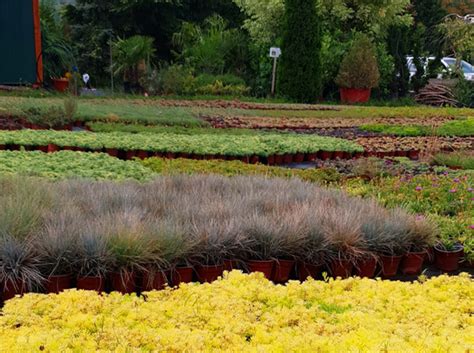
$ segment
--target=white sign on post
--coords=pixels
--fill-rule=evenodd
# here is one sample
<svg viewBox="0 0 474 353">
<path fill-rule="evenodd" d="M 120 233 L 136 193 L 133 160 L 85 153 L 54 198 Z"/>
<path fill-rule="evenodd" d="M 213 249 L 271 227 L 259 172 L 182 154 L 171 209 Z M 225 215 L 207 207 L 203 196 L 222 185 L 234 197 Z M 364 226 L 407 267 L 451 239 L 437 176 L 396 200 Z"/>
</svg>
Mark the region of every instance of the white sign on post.
<svg viewBox="0 0 474 353">
<path fill-rule="evenodd" d="M 277 58 L 281 56 L 281 49 L 277 47 L 271 47 L 270 50 L 270 55 L 268 55 L 272 58 Z"/>
<path fill-rule="evenodd" d="M 276 75 L 277 60 L 281 55 L 281 49 L 277 47 L 272 47 L 271 46 L 269 55 L 272 59 L 273 57 L 273 65 L 272 80 L 271 95 L 273 96 L 275 95 Z"/>
</svg>

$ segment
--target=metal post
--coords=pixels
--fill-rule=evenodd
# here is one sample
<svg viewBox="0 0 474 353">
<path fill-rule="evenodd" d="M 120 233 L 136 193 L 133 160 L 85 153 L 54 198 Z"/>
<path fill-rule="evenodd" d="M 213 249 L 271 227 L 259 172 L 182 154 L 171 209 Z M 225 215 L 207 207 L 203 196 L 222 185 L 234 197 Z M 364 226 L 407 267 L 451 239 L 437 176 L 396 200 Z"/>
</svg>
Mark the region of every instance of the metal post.
<svg viewBox="0 0 474 353">
<path fill-rule="evenodd" d="M 271 94 L 273 98 L 275 95 L 276 77 L 277 59 L 277 57 L 274 57 L 273 69 L 272 78 L 272 83 Z"/>
</svg>

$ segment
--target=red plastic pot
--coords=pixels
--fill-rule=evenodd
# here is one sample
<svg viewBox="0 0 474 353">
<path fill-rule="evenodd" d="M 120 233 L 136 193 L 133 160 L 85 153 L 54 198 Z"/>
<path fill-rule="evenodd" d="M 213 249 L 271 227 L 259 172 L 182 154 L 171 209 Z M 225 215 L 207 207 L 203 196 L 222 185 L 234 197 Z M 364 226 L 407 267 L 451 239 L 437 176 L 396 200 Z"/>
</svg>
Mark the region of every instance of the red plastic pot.
<svg viewBox="0 0 474 353">
<path fill-rule="evenodd" d="M 310 277 L 314 279 L 318 276 L 321 271 L 322 267 L 321 265 L 315 265 L 304 262 L 299 262 L 297 266 L 299 280 L 302 282 L 306 280 L 309 276 Z"/>
<path fill-rule="evenodd" d="M 278 283 L 284 283 L 288 281 L 289 279 L 296 262 L 293 260 L 288 260 L 278 259 L 274 264 L 272 276 L 272 281 Z"/>
<path fill-rule="evenodd" d="M 149 157 L 149 155 L 148 151 L 140 150 L 136 153 L 136 156 L 140 159 L 145 159 Z"/>
<path fill-rule="evenodd" d="M 6 283 L 2 283 L 0 289 L 4 292 L 0 294 L 2 294 L 2 300 L 5 301 L 13 298 L 17 295 L 21 295 L 22 296 L 26 291 L 26 284 L 22 281 L 16 281 L 15 283 L 8 279 Z"/>
<path fill-rule="evenodd" d="M 429 264 L 434 264 L 435 258 L 435 256 L 434 247 L 429 247 L 425 253 L 425 258 L 424 258 L 426 263 Z"/>
<path fill-rule="evenodd" d="M 147 271 L 143 273 L 142 280 L 142 285 L 141 287 L 143 291 L 162 290 L 168 283 L 168 271 Z"/>
<path fill-rule="evenodd" d="M 333 154 L 333 158 L 336 159 L 344 159 L 344 152 L 340 151 L 335 151 Z"/>
<path fill-rule="evenodd" d="M 369 257 L 369 258 L 362 259 L 358 261 L 357 262 L 355 266 L 355 275 L 356 275 L 362 278 L 373 278 L 375 275 L 376 268 L 377 264 L 377 260 L 373 257 Z"/>
<path fill-rule="evenodd" d="M 328 160 L 332 158 L 333 156 L 333 152 L 325 151 L 320 151 L 318 154 L 319 158 L 323 160 Z"/>
<path fill-rule="evenodd" d="M 172 275 L 172 280 L 173 284 L 177 286 L 178 285 L 182 283 L 188 283 L 192 282 L 193 278 L 193 268 L 191 267 L 178 267 L 173 270 Z"/>
<path fill-rule="evenodd" d="M 136 285 L 135 287 L 136 279 L 136 274 L 132 271 L 123 271 L 119 272 L 111 273 L 112 290 L 119 292 L 126 294 L 132 293 L 136 291 Z"/>
<path fill-rule="evenodd" d="M 133 159 L 136 155 L 136 152 L 134 151 L 129 151 L 131 150 L 127 151 L 126 152 L 126 159 L 129 160 Z"/>
<path fill-rule="evenodd" d="M 49 276 L 47 281 L 46 284 L 46 289 L 47 293 L 53 293 L 57 294 L 67 289 L 73 288 L 72 287 L 72 276 L 71 274 L 68 274 L 64 275 L 59 275 Z"/>
<path fill-rule="evenodd" d="M 380 257 L 383 277 L 387 278 L 392 277 L 396 275 L 401 261 L 402 260 L 402 256 L 391 256 L 381 255 Z"/>
<path fill-rule="evenodd" d="M 415 160 L 419 159 L 419 155 L 420 151 L 411 150 L 409 151 L 408 152 L 408 158 L 413 159 L 411 160 Z"/>
<path fill-rule="evenodd" d="M 253 260 L 251 261 L 247 261 L 247 265 L 249 272 L 260 272 L 264 274 L 265 278 L 271 280 L 273 269 L 274 263 L 272 260 L 260 261 Z"/>
<path fill-rule="evenodd" d="M 308 153 L 307 155 L 306 153 L 305 160 L 307 161 L 311 161 L 309 162 L 316 160 L 318 157 L 317 153 Z"/>
<path fill-rule="evenodd" d="M 56 152 L 59 151 L 59 147 L 56 145 L 52 144 L 48 144 L 47 148 L 47 152 L 50 153 Z"/>
<path fill-rule="evenodd" d="M 400 266 L 401 272 L 405 275 L 417 275 L 421 273 L 426 254 L 426 252 L 410 252 L 405 255 L 402 260 Z"/>
<path fill-rule="evenodd" d="M 296 163 L 303 163 L 305 159 L 305 155 L 302 153 L 298 153 L 293 156 L 293 162 Z"/>
<path fill-rule="evenodd" d="M 67 79 L 61 78 L 59 79 L 52 79 L 53 87 L 56 91 L 60 92 L 64 92 L 68 89 L 69 85 L 69 81 Z"/>
<path fill-rule="evenodd" d="M 223 260 L 224 270 L 229 272 L 235 269 L 238 269 L 239 267 L 237 260 L 225 259 Z"/>
<path fill-rule="evenodd" d="M 283 155 L 276 155 L 275 154 L 274 159 L 276 165 L 280 165 L 283 164 Z"/>
<path fill-rule="evenodd" d="M 119 153 L 118 150 L 119 149 L 113 148 L 107 148 L 106 151 L 106 153 L 110 155 L 110 156 L 117 157 Z"/>
<path fill-rule="evenodd" d="M 437 247 L 434 248 L 435 256 L 435 263 L 436 267 L 442 271 L 447 272 L 451 272 L 455 271 L 459 269 L 459 264 L 461 257 L 463 253 L 463 247 L 459 246 L 458 250 L 451 251 L 447 251 L 440 249 Z"/>
<path fill-rule="evenodd" d="M 256 156 L 254 155 L 250 157 L 250 163 L 253 164 L 257 164 L 259 161 L 259 156 Z"/>
<path fill-rule="evenodd" d="M 283 157 L 283 163 L 285 164 L 289 164 L 293 162 L 293 156 L 290 154 L 284 154 Z"/>
<path fill-rule="evenodd" d="M 267 157 L 267 164 L 270 165 L 274 165 L 275 163 L 275 156 L 273 155 L 271 155 Z"/>
<path fill-rule="evenodd" d="M 222 265 L 216 265 L 206 266 L 200 265 L 196 267 L 196 273 L 198 280 L 202 283 L 211 283 L 215 281 L 221 276 L 222 276 L 224 270 L 224 266 Z"/>
<path fill-rule="evenodd" d="M 105 291 L 105 282 L 104 278 L 100 277 L 91 277 L 87 276 L 89 277 L 78 277 L 77 280 L 77 286 L 76 284 L 77 289 L 82 290 L 96 291 L 100 293 Z"/>
<path fill-rule="evenodd" d="M 176 157 L 175 153 L 171 152 L 167 152 L 165 155 L 165 158 L 170 159 L 175 159 Z M 202 159 L 202 156 L 201 157 Z"/>
<path fill-rule="evenodd" d="M 355 103 L 364 103 L 369 101 L 371 94 L 371 89 L 346 88 L 345 88 L 340 87 L 340 94 L 341 102 L 346 103 L 352 104 Z"/>
<path fill-rule="evenodd" d="M 338 260 L 334 260 L 331 262 L 330 269 L 333 277 L 335 278 L 339 277 L 343 278 L 347 278 L 351 275 L 353 268 L 353 263 L 347 260 L 339 259 Z"/>
</svg>

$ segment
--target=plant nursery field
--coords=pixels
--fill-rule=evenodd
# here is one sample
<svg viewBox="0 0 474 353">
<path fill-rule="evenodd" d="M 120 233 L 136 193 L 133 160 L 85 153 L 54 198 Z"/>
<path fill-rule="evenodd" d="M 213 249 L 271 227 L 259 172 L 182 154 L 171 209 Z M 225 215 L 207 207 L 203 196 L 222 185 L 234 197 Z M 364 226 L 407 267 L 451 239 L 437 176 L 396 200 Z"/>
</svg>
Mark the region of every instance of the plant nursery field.
<svg viewBox="0 0 474 353">
<path fill-rule="evenodd" d="M 135 98 L 76 98 L 50 95 L 30 97 L 0 94 L 0 352 L 152 351 L 373 352 L 474 352 L 473 304 L 474 300 L 474 113 L 473 109 L 282 104 L 254 101 Z"/>
</svg>

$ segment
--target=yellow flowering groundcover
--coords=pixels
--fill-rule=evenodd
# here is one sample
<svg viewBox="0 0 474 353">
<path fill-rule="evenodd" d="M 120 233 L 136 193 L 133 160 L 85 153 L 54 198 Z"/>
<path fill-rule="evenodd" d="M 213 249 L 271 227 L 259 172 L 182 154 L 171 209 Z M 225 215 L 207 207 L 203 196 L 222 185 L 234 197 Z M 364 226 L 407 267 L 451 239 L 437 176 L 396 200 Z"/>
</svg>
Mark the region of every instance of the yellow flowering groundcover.
<svg viewBox="0 0 474 353">
<path fill-rule="evenodd" d="M 87 351 L 144 352 L 155 351 L 178 352 L 217 351 L 242 352 L 468 352 L 474 351 L 474 281 L 466 274 L 455 277 L 442 276 L 422 282 L 408 283 L 352 278 L 345 280 L 290 282 L 287 286 L 275 285 L 264 279 L 261 274 L 244 275 L 236 270 L 213 284 L 184 284 L 178 289 L 147 293 L 143 297 L 121 295 L 116 293 L 100 296 L 94 293 L 73 290 L 57 295 L 30 294 L 7 302 L 0 317 L 0 352 L 82 352 Z"/>
</svg>

